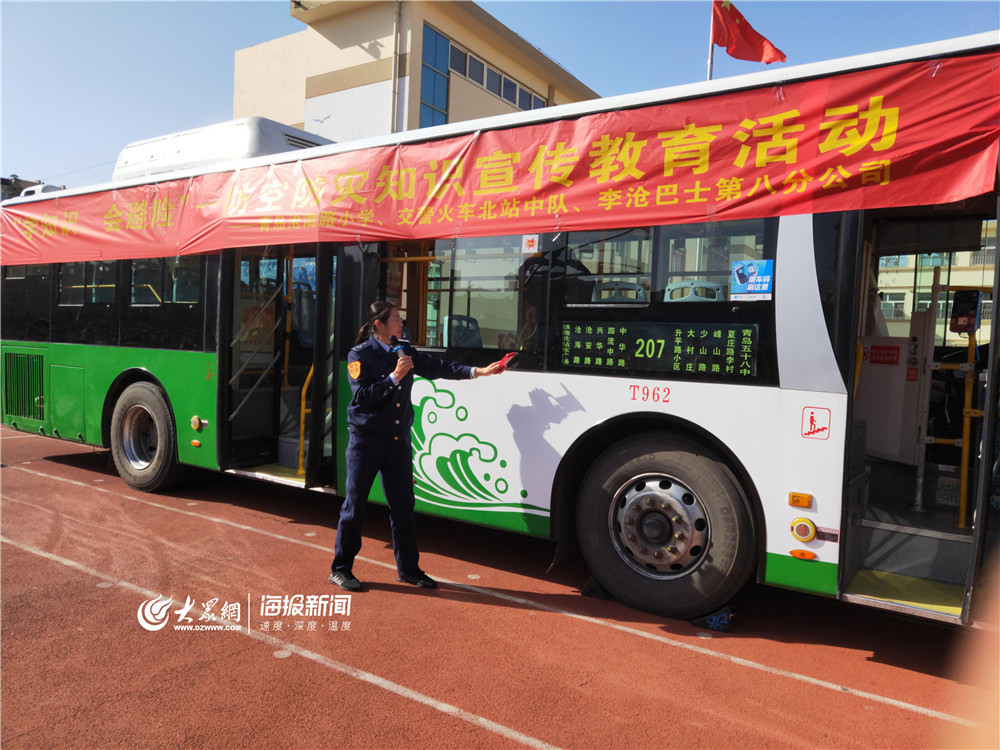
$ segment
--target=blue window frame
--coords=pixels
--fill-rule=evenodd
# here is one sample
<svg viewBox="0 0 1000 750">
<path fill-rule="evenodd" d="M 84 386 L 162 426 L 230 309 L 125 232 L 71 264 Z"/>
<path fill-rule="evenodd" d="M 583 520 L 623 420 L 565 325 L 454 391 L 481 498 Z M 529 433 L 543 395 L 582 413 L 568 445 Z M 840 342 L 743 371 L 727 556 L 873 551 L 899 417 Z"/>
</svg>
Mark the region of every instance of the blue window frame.
<svg viewBox="0 0 1000 750">
<path fill-rule="evenodd" d="M 450 59 L 450 44 L 449 39 L 426 25 L 424 25 L 420 99 L 420 128 L 446 124 L 448 115 L 448 103 L 449 83 L 448 74 Z"/>
</svg>

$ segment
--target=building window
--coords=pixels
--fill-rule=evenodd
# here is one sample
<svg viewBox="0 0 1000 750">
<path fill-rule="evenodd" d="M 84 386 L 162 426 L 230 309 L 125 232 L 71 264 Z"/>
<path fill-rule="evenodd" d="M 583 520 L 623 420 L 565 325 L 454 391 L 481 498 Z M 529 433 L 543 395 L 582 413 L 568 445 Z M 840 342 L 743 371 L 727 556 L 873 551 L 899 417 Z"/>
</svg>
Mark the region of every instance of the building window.
<svg viewBox="0 0 1000 750">
<path fill-rule="evenodd" d="M 883 317 L 888 320 L 900 320 L 905 319 L 906 315 L 905 306 L 905 293 L 884 293 L 882 296 L 881 306 Z"/>
<path fill-rule="evenodd" d="M 467 72 L 467 64 L 468 58 L 465 52 L 458 47 L 452 45 L 450 49 L 450 69 L 461 75 L 466 76 Z"/>
<path fill-rule="evenodd" d="M 884 256 L 879 258 L 879 268 L 881 269 L 906 267 L 907 263 L 907 256 Z"/>
<path fill-rule="evenodd" d="M 450 72 L 464 77 L 523 111 L 542 108 L 547 105 L 544 99 L 494 68 L 488 67 L 484 62 L 450 41 L 447 37 L 425 25 L 424 30 L 421 89 L 420 127 L 445 124 L 448 116 L 448 76 Z"/>
<path fill-rule="evenodd" d="M 517 105 L 517 83 L 506 77 L 503 80 L 502 97 L 506 100 L 513 104 Z"/>
<path fill-rule="evenodd" d="M 448 39 L 428 26 L 424 27 L 420 101 L 420 128 L 445 124 L 447 120 L 448 90 L 448 79 L 450 44 Z"/>
<path fill-rule="evenodd" d="M 929 253 L 918 256 L 919 260 L 917 264 L 921 267 L 946 267 L 948 264 L 948 258 L 946 253 Z"/>
<path fill-rule="evenodd" d="M 486 89 L 498 97 L 501 95 L 501 82 L 502 78 L 500 72 L 488 67 L 486 75 Z"/>
<path fill-rule="evenodd" d="M 970 265 L 975 266 L 980 266 L 993 265 L 995 262 L 995 256 L 996 252 L 995 248 L 987 248 L 971 253 Z"/>
<path fill-rule="evenodd" d="M 484 86 L 484 80 L 485 66 L 482 61 L 469 54 L 468 61 L 468 70 L 467 77 L 480 86 Z"/>
<path fill-rule="evenodd" d="M 915 297 L 916 303 L 915 311 L 920 312 L 926 311 L 930 306 L 932 297 L 932 293 L 928 292 L 918 292 Z M 949 299 L 952 295 L 940 296 L 937 302 L 936 317 L 939 320 L 945 319 L 947 315 L 947 310 L 950 303 Z"/>
</svg>

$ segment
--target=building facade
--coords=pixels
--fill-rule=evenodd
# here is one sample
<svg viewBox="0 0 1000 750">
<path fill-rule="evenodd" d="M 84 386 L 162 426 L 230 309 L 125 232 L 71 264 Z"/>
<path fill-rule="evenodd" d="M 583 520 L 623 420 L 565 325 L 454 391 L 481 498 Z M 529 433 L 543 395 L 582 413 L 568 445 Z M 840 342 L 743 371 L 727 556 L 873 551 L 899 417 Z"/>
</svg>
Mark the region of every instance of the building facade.
<svg viewBox="0 0 1000 750">
<path fill-rule="evenodd" d="M 235 58 L 233 118 L 261 115 L 340 142 L 384 135 L 397 132 L 595 98 L 599 95 L 472 2 L 449 0 L 438 2 L 352 2 L 345 0 L 292 0 L 290 14 L 307 25 L 304 31 L 237 51 Z"/>
</svg>

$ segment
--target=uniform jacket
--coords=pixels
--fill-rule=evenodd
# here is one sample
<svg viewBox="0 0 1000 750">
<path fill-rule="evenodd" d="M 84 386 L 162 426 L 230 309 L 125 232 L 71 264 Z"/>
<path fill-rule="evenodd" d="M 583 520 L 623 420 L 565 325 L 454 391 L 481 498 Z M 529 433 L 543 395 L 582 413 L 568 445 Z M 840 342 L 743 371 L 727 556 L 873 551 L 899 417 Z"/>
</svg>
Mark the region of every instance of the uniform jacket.
<svg viewBox="0 0 1000 750">
<path fill-rule="evenodd" d="M 348 409 L 348 422 L 352 431 L 356 430 L 398 437 L 408 436 L 414 417 L 411 396 L 414 375 L 429 379 L 470 379 L 474 368 L 456 362 L 443 360 L 404 344 L 404 350 L 412 359 L 415 368 L 396 386 L 390 376 L 396 366 L 397 354 L 385 351 L 373 336 L 368 340 L 352 348 L 348 355 L 348 374 L 353 396 Z"/>
</svg>

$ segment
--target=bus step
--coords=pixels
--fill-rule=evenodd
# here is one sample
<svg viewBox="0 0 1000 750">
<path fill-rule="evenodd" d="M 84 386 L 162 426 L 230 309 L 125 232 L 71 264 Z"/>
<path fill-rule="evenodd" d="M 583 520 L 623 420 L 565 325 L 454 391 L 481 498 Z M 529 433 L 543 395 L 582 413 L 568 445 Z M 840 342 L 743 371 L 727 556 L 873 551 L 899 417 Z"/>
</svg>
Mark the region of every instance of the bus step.
<svg viewBox="0 0 1000 750">
<path fill-rule="evenodd" d="M 880 571 L 910 577 L 916 580 L 932 580 L 947 584 L 964 586 L 972 554 L 971 535 L 942 530 L 919 528 L 906 524 L 894 524 L 866 519 L 862 522 L 860 546 L 860 568 Z"/>
<path fill-rule="evenodd" d="M 277 463 L 270 463 L 264 465 L 235 469 L 228 469 L 226 473 L 241 476 L 248 477 L 301 488 L 305 488 L 305 476 L 297 476 L 297 469 L 284 466 Z"/>
<path fill-rule="evenodd" d="M 856 574 L 842 597 L 844 600 L 951 622 L 960 622 L 962 613 L 965 591 L 964 587 L 880 570 L 864 569 Z"/>
</svg>

